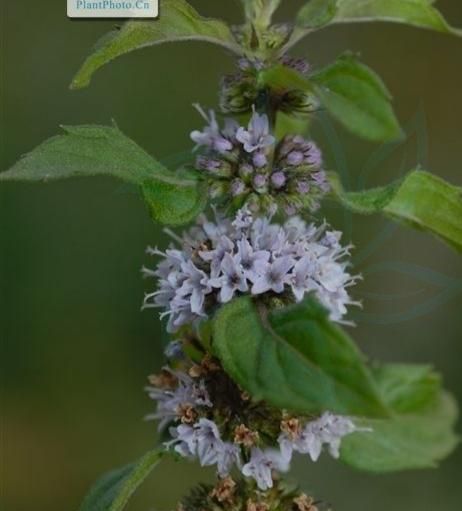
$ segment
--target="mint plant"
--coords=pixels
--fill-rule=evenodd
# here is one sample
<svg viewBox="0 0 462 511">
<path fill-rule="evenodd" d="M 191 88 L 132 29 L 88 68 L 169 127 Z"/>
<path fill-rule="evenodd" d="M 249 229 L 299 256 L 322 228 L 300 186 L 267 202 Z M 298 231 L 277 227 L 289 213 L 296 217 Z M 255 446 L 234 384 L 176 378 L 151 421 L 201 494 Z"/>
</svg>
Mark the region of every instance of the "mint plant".
<svg viewBox="0 0 462 511">
<path fill-rule="evenodd" d="M 148 396 L 155 402 L 151 419 L 157 421 L 163 442 L 137 462 L 101 477 L 85 498 L 79 511 L 122 511 L 140 484 L 165 456 L 195 460 L 202 466 L 216 466 L 217 484 L 199 486 L 179 502 L 178 510 L 315 511 L 326 506 L 317 496 L 308 496 L 283 478 L 296 452 L 315 462 L 325 452 L 362 471 L 381 472 L 432 467 L 451 453 L 459 441 L 453 430 L 458 408 L 434 369 L 425 365 L 369 363 L 350 336 L 349 308 L 360 306 L 353 288 L 360 277 L 350 265 L 350 246 L 342 242 L 342 234 L 320 218 L 319 210 L 327 199 L 358 214 L 382 214 L 406 226 L 425 230 L 462 252 L 462 190 L 421 169 L 412 170 L 402 179 L 380 188 L 345 192 L 339 176 L 328 168 L 320 147 L 307 135 L 311 120 L 322 107 L 355 135 L 377 142 L 393 141 L 403 135 L 382 79 L 353 55 L 347 53 L 323 69 L 315 70 L 303 59 L 291 57 L 290 50 L 300 39 L 331 24 L 377 21 L 404 23 L 459 36 L 462 31 L 451 27 L 429 0 L 310 0 L 290 23 L 274 24 L 271 19 L 281 0 L 243 0 L 244 23 L 236 27 L 200 16 L 185 0 L 163 0 L 159 21 L 131 21 L 103 38 L 75 76 L 71 88 L 87 87 L 94 73 L 109 61 L 135 49 L 166 42 L 199 40 L 219 45 L 236 59 L 235 71 L 221 80 L 219 108 L 223 117 L 196 104 L 202 126 L 190 134 L 194 146 L 189 163 L 176 170 L 167 169 L 114 126 L 63 126 L 63 133 L 43 143 L 0 175 L 0 180 L 44 181 L 83 175 L 110 175 L 136 185 L 154 221 L 167 226 L 172 242 L 168 248 L 147 248 L 155 263 L 142 271 L 152 282 L 144 300 L 144 308 L 158 308 L 172 339 L 165 351 L 167 362 L 160 373 L 149 378 Z M 169 227 L 194 224 L 180 234 Z"/>
</svg>

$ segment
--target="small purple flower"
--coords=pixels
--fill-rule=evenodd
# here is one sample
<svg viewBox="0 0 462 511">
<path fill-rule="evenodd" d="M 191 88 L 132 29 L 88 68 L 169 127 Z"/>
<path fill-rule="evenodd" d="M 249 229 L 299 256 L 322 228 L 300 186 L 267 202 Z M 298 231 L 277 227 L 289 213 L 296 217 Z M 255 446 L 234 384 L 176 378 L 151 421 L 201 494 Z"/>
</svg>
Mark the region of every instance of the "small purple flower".
<svg viewBox="0 0 462 511">
<path fill-rule="evenodd" d="M 233 466 L 236 465 L 240 468 L 241 467 L 240 450 L 238 446 L 227 442 L 223 442 L 222 446 L 219 452 L 217 462 L 217 471 L 220 477 L 226 477 L 230 472 Z"/>
<path fill-rule="evenodd" d="M 232 252 L 234 248 L 233 242 L 226 236 L 219 236 L 216 246 L 212 250 L 202 251 L 199 252 L 200 257 L 205 261 L 210 263 L 211 267 L 211 278 L 215 277 L 219 274 L 222 261 L 225 255 Z"/>
<path fill-rule="evenodd" d="M 295 265 L 292 274 L 291 288 L 295 297 L 298 302 L 304 298 L 305 294 L 317 288 L 312 280 L 314 262 L 309 257 L 305 256 L 300 259 Z"/>
<path fill-rule="evenodd" d="M 185 276 L 185 278 L 179 290 L 179 296 L 185 297 L 186 296 L 190 296 L 191 311 L 195 314 L 201 315 L 203 313 L 202 309 L 205 297 L 205 295 L 210 293 L 212 289 L 209 283 L 209 278 L 203 271 L 198 269 L 191 260 L 181 264 L 181 268 Z"/>
<path fill-rule="evenodd" d="M 224 153 L 233 150 L 233 144 L 222 135 L 219 128 L 214 111 L 210 109 L 209 117 L 199 105 L 195 105 L 198 111 L 208 124 L 204 127 L 203 131 L 194 130 L 191 134 L 191 139 L 199 146 L 203 146 L 208 147 L 220 153 Z"/>
<path fill-rule="evenodd" d="M 273 487 L 272 473 L 273 464 L 271 460 L 261 449 L 255 447 L 252 448 L 250 461 L 242 467 L 242 472 L 244 476 L 253 478 L 257 483 L 259 489 L 265 491 Z"/>
<path fill-rule="evenodd" d="M 169 430 L 172 440 L 163 444 L 168 448 L 174 446 L 174 451 L 184 457 L 192 458 L 196 455 L 202 467 L 205 466 L 217 465 L 217 471 L 221 478 L 228 475 L 234 464 L 241 468 L 240 452 L 238 446 L 228 442 L 224 442 L 221 438 L 220 432 L 215 422 L 206 418 L 202 418 L 193 425 L 189 425 L 181 424 L 175 427 L 171 427 Z"/>
<path fill-rule="evenodd" d="M 244 150 L 249 153 L 251 153 L 259 149 L 264 149 L 274 144 L 275 138 L 270 133 L 268 116 L 264 114 L 261 115 L 254 111 L 249 123 L 247 130 L 241 126 L 236 133 L 236 139 L 244 145 Z"/>
<path fill-rule="evenodd" d="M 250 461 L 243 466 L 241 471 L 244 476 L 253 478 L 257 483 L 258 488 L 263 491 L 265 491 L 273 487 L 272 470 L 276 470 L 282 472 L 286 472 L 289 467 L 287 460 L 275 449 L 269 449 L 263 450 L 257 447 L 252 447 Z"/>
<path fill-rule="evenodd" d="M 221 440 L 217 425 L 213 421 L 203 418 L 201 418 L 194 426 L 196 438 L 197 451 L 197 455 L 202 466 L 207 466 L 217 464 L 223 445 L 223 441 Z"/>
<path fill-rule="evenodd" d="M 237 257 L 247 279 L 253 282 L 258 276 L 256 271 L 259 266 L 269 261 L 270 256 L 270 252 L 265 250 L 255 250 L 247 239 L 242 239 L 237 242 L 238 252 Z"/>
<path fill-rule="evenodd" d="M 276 259 L 270 263 L 259 264 L 257 269 L 258 275 L 254 282 L 252 289 L 252 294 L 261 294 L 271 290 L 277 293 L 282 293 L 284 290 L 284 286 L 290 281 L 288 273 L 293 267 L 295 261 L 289 256 L 285 256 Z"/>
<path fill-rule="evenodd" d="M 182 456 L 190 458 L 194 456 L 196 452 L 197 447 L 195 430 L 192 426 L 181 424 L 180 426 L 174 427 L 169 428 L 169 432 L 172 440 L 164 443 L 165 447 L 169 448 L 174 445 L 174 451 Z"/>
<path fill-rule="evenodd" d="M 248 285 L 243 270 L 239 263 L 239 258 L 226 253 L 223 258 L 221 265 L 221 270 L 222 276 L 211 280 L 210 283 L 213 287 L 220 288 L 220 302 L 225 303 L 229 302 L 237 291 L 244 292 L 248 291 Z"/>
</svg>

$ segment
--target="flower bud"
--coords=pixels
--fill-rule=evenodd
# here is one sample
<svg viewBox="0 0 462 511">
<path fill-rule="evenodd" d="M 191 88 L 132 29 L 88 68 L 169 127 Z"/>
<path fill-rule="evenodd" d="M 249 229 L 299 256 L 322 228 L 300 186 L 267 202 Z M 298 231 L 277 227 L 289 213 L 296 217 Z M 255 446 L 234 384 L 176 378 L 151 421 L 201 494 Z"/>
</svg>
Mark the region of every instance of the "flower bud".
<svg viewBox="0 0 462 511">
<path fill-rule="evenodd" d="M 274 188 L 279 189 L 281 188 L 285 185 L 286 181 L 286 177 L 284 173 L 285 172 L 278 171 L 274 173 L 273 173 L 271 177 L 271 182 L 274 187 Z"/>
<path fill-rule="evenodd" d="M 262 168 L 266 166 L 268 162 L 267 158 L 264 152 L 259 151 L 253 154 L 253 161 L 254 165 L 258 168 Z"/>
<path fill-rule="evenodd" d="M 253 166 L 247 163 L 244 163 L 239 166 L 238 173 L 241 178 L 246 179 L 250 177 L 254 173 L 254 169 Z"/>
<path fill-rule="evenodd" d="M 243 181 L 239 179 L 235 179 L 231 184 L 231 192 L 234 197 L 241 195 L 246 191 L 246 187 Z"/>
<path fill-rule="evenodd" d="M 304 154 L 300 151 L 291 151 L 287 156 L 287 163 L 292 166 L 297 166 L 302 164 L 304 159 Z"/>
<path fill-rule="evenodd" d="M 254 178 L 253 180 L 253 184 L 257 192 L 263 193 L 267 188 L 268 181 L 268 177 L 265 175 L 261 174 L 257 174 Z"/>
<path fill-rule="evenodd" d="M 310 186 L 308 182 L 304 180 L 301 180 L 297 182 L 296 187 L 298 193 L 303 195 L 308 193 L 310 190 Z"/>
</svg>

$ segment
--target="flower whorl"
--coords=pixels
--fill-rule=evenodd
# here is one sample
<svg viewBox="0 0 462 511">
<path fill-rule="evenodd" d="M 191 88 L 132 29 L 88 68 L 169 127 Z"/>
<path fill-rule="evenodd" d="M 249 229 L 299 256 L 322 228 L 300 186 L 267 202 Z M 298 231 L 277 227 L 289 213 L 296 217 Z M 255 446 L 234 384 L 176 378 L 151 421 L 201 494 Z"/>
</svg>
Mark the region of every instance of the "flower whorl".
<svg viewBox="0 0 462 511">
<path fill-rule="evenodd" d="M 329 230 L 325 224 L 317 227 L 313 224 L 308 224 L 298 217 L 293 217 L 281 225 L 272 222 L 267 218 L 255 218 L 247 209 L 239 211 L 233 221 L 216 215 L 215 223 L 201 216 L 197 226 L 176 240 L 182 244 L 177 248 L 173 246 L 164 252 L 150 248 L 147 253 L 163 257 L 155 270 L 143 268 L 144 275 L 158 279 L 159 289 L 145 296 L 144 307 L 157 307 L 165 310 L 161 315 L 169 318 L 167 331 L 174 332 L 184 325 L 209 316 L 216 305 L 229 302 L 235 295 L 250 294 L 254 296 L 281 296 L 298 303 L 311 292 L 328 311 L 331 319 L 342 322 L 349 304 L 356 304 L 349 295 L 347 290 L 358 278 L 347 272 L 348 261 L 344 259 L 349 253 L 350 246 L 341 246 L 339 232 Z"/>
<path fill-rule="evenodd" d="M 315 143 L 298 135 L 287 135 L 278 143 L 271 133 L 267 115 L 258 113 L 254 110 L 247 127 L 241 126 L 234 119 L 226 118 L 224 128 L 220 128 L 213 110 L 207 115 L 198 105 L 198 110 L 207 122 L 202 131 L 195 130 L 191 134 L 191 138 L 203 151 L 196 159 L 195 168 L 210 182 L 210 193 L 212 198 L 221 199 L 238 207 L 248 206 L 255 211 L 272 214 L 279 210 L 291 214 L 302 209 L 316 210 L 323 195 L 330 189 L 323 166 L 322 153 Z"/>
</svg>

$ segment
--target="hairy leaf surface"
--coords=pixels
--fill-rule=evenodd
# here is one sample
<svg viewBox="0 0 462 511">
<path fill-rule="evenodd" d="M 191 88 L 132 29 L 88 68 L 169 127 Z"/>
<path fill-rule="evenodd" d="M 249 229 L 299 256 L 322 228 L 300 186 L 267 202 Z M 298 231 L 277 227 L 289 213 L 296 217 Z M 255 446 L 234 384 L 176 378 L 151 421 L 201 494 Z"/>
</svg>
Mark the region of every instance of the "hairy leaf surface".
<svg viewBox="0 0 462 511">
<path fill-rule="evenodd" d="M 250 298 L 244 296 L 222 307 L 214 321 L 213 334 L 213 347 L 229 374 L 255 398 L 264 400 L 278 407 L 305 413 L 318 413 L 328 410 L 338 413 L 377 417 L 387 415 L 386 407 L 381 401 L 375 384 L 361 354 L 352 341 L 341 329 L 328 320 L 326 311 L 312 298 L 299 304 L 275 311 L 267 317 L 261 315 Z"/>
<path fill-rule="evenodd" d="M 261 83 L 277 90 L 301 90 L 317 96 L 324 108 L 337 120 L 353 133 L 366 139 L 377 141 L 391 141 L 400 137 L 402 132 L 391 105 L 391 95 L 378 75 L 351 55 L 344 55 L 332 64 L 307 78 L 296 71 L 281 65 L 276 66 L 261 73 L 260 78 Z"/>
<path fill-rule="evenodd" d="M 126 506 L 131 497 L 159 462 L 162 456 L 163 452 L 159 450 L 153 450 L 141 458 L 138 462 L 113 471 L 105 475 L 95 483 L 88 493 L 78 511 L 122 511 Z"/>
<path fill-rule="evenodd" d="M 383 399 L 395 413 L 393 417 L 386 419 L 354 419 L 357 424 L 373 431 L 357 432 L 344 438 L 341 449 L 341 460 L 359 469 L 375 472 L 386 472 L 399 470 L 429 468 L 434 467 L 453 450 L 459 441 L 453 430 L 457 417 L 457 407 L 452 397 L 441 389 L 438 375 L 434 374 L 427 366 L 390 365 L 382 368 L 377 375 Z"/>
<path fill-rule="evenodd" d="M 462 36 L 462 30 L 450 26 L 438 9 L 432 5 L 434 1 L 424 0 L 311 0 L 302 7 L 297 16 L 295 29 L 286 49 L 293 45 L 312 31 L 331 24 L 344 23 L 371 22 L 389 22 L 405 24 L 449 34 Z"/>
<path fill-rule="evenodd" d="M 94 51 L 86 60 L 74 78 L 70 88 L 78 89 L 85 87 L 89 84 L 93 74 L 101 67 L 119 56 L 141 48 L 168 42 L 187 41 L 204 41 L 223 46 L 239 54 L 240 49 L 234 38 L 228 25 L 219 20 L 205 18 L 199 15 L 194 8 L 184 0 L 163 0 L 161 4 L 160 17 L 156 20 L 135 20 L 129 21 L 120 28 L 104 36 L 97 44 Z"/>
<path fill-rule="evenodd" d="M 355 212 L 363 214 L 380 213 L 419 229 L 431 232 L 458 250 L 462 252 L 462 188 L 450 184 L 436 176 L 424 171 L 417 170 L 411 172 L 403 179 L 386 186 L 360 192 L 346 192 L 342 189 L 339 179 L 336 175 L 331 175 L 331 182 L 337 199 L 346 207 Z"/>
<path fill-rule="evenodd" d="M 403 135 L 391 105 L 391 96 L 380 77 L 369 68 L 352 56 L 345 55 L 331 65 L 313 75 L 310 79 L 313 84 L 315 93 L 329 113 L 354 134 L 373 141 L 392 141 Z"/>
<path fill-rule="evenodd" d="M 330 22 L 334 18 L 337 11 L 338 0 L 310 0 L 298 13 L 296 21 L 298 26 L 309 29 L 313 29 L 320 28 Z"/>
<path fill-rule="evenodd" d="M 152 157 L 115 127 L 93 126 L 79 126 L 75 127 L 64 127 L 64 134 L 51 138 L 26 155 L 9 170 L 0 174 L 0 181 L 46 181 L 72 177 L 102 175 L 115 177 L 140 186 L 154 219 L 159 222 L 175 225 L 190 222 L 205 206 L 207 195 L 203 183 L 187 177 L 182 177 L 170 171 Z"/>
</svg>

